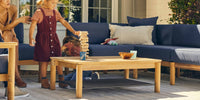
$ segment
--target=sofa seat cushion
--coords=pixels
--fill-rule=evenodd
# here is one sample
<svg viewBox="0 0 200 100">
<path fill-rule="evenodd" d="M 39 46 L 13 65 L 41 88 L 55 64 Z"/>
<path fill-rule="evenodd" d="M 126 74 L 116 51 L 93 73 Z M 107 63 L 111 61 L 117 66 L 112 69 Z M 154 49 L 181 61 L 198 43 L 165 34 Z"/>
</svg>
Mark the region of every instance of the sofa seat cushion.
<svg viewBox="0 0 200 100">
<path fill-rule="evenodd" d="M 200 57 L 200 49 L 198 48 L 176 48 L 174 53 L 172 53 L 171 57 L 173 61 L 181 63 L 193 64 L 200 65 L 200 59 L 199 61 Z"/>
<path fill-rule="evenodd" d="M 174 49 L 178 48 L 180 47 L 173 46 L 169 46 L 153 45 L 149 46 L 151 45 L 136 45 L 135 48 L 137 51 L 137 56 L 140 57 L 144 57 L 151 58 L 160 59 L 164 61 L 172 61 L 171 58 L 171 54 L 176 50 Z"/>
<path fill-rule="evenodd" d="M 19 60 L 33 60 L 34 52 L 34 47 L 29 46 L 29 44 L 19 44 Z"/>
<path fill-rule="evenodd" d="M 0 54 L 0 74 L 7 74 L 8 70 L 8 54 Z"/>
<path fill-rule="evenodd" d="M 130 50 L 133 50 L 135 45 L 130 45 L 132 44 L 128 45 L 119 45 L 115 46 L 109 45 L 104 45 L 90 44 L 89 49 L 90 50 L 89 53 L 90 56 L 119 56 L 118 52 L 130 52 Z"/>
</svg>

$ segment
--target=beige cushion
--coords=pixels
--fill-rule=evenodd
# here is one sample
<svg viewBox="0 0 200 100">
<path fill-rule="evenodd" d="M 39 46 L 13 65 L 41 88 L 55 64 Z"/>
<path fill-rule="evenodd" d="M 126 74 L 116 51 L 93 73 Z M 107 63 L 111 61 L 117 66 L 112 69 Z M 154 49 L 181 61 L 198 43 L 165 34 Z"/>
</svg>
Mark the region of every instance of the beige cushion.
<svg viewBox="0 0 200 100">
<path fill-rule="evenodd" d="M 134 26 L 136 27 L 129 26 L 125 26 L 113 25 L 109 25 L 110 31 L 110 37 L 113 38 L 119 38 L 115 41 L 119 44 L 141 44 L 150 45 L 154 45 L 152 41 L 152 33 L 154 26 Z"/>
</svg>

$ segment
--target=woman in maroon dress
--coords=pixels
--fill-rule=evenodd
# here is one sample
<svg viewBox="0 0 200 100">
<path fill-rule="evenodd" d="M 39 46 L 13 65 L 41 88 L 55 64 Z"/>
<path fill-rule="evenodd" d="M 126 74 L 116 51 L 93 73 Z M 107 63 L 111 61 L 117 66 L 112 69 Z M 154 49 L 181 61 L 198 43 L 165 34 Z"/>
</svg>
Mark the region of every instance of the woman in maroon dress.
<svg viewBox="0 0 200 100">
<path fill-rule="evenodd" d="M 39 62 L 39 66 L 41 69 L 41 74 L 40 74 L 42 78 L 41 85 L 42 88 L 48 88 L 50 87 L 47 77 L 46 79 L 46 75 L 48 63 L 50 61 L 50 57 L 61 56 L 61 49 L 58 37 L 56 33 L 56 27 L 57 21 L 59 21 L 68 29 L 76 35 L 80 34 L 79 33 L 79 32 L 74 30 L 69 23 L 62 18 L 60 14 L 57 10 L 54 10 L 55 6 L 56 7 L 58 0 L 43 0 L 43 3 L 41 7 L 35 13 L 32 18 L 32 23 L 30 28 L 29 37 L 29 44 L 32 46 L 34 46 L 34 41 L 35 43 L 34 60 L 38 61 Z M 63 83 L 64 80 L 62 67 L 58 66 L 57 67 L 57 68 L 59 76 L 59 82 L 60 80 L 59 87 L 60 87 L 64 88 L 68 85 Z M 37 28 L 36 43 L 35 40 L 33 37 L 34 30 L 36 26 L 37 24 Z"/>
</svg>

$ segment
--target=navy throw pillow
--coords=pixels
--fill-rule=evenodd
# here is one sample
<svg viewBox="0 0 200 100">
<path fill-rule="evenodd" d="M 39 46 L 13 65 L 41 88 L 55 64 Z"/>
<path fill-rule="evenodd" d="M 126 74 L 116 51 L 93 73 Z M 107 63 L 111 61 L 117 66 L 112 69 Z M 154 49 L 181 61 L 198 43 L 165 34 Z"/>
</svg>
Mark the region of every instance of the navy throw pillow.
<svg viewBox="0 0 200 100">
<path fill-rule="evenodd" d="M 152 40 L 154 44 L 157 44 L 157 40 L 156 35 L 157 37 L 156 32 L 156 26 L 154 26 L 158 23 L 157 22 L 158 17 L 146 18 L 140 19 L 142 18 L 135 18 L 127 16 L 128 24 L 130 26 L 142 26 L 153 25 L 154 27 L 154 29 L 152 33 Z"/>
<path fill-rule="evenodd" d="M 146 18 L 141 19 L 139 18 L 135 18 L 127 16 L 128 24 L 131 26 L 136 26 L 149 25 L 156 25 L 158 17 Z"/>
</svg>

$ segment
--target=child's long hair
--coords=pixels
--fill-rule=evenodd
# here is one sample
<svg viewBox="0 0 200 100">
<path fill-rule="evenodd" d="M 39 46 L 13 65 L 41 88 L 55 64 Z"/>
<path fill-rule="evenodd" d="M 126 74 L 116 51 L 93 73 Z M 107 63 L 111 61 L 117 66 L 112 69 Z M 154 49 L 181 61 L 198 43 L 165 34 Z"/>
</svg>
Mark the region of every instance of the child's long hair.
<svg viewBox="0 0 200 100">
<path fill-rule="evenodd" d="M 44 1 L 45 0 L 37 0 L 36 4 L 39 6 L 43 5 Z M 48 1 L 49 0 L 47 0 L 47 1 Z"/>
</svg>

